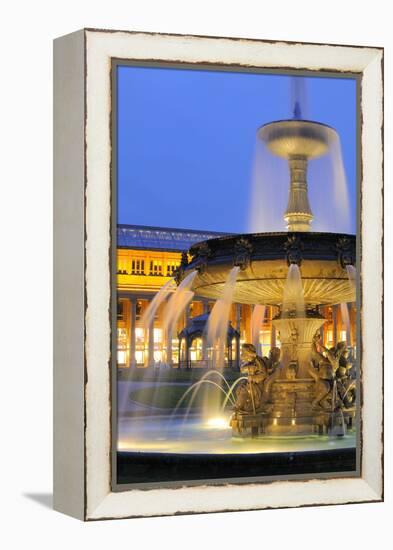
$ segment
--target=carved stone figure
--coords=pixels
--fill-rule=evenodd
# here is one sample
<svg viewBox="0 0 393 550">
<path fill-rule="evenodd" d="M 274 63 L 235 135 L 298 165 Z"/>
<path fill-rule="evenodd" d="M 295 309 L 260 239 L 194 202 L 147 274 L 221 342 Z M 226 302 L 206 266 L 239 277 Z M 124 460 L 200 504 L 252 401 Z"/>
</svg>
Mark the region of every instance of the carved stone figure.
<svg viewBox="0 0 393 550">
<path fill-rule="evenodd" d="M 349 408 L 354 406 L 356 398 L 356 381 L 351 377 L 351 372 L 353 365 L 349 359 L 349 351 L 345 343 L 339 343 L 338 345 L 340 350 L 339 365 L 336 371 L 336 375 L 337 391 L 339 396 L 342 401 L 345 408 Z"/>
<path fill-rule="evenodd" d="M 210 258 L 212 252 L 207 242 L 205 241 L 196 244 L 190 251 L 194 259 L 197 263 L 196 268 L 199 273 L 204 273 L 207 267 L 209 258 Z"/>
<path fill-rule="evenodd" d="M 321 351 L 320 351 L 322 347 L 321 336 L 320 331 L 316 332 L 312 340 L 311 353 L 311 360 L 313 364 L 314 368 L 319 368 L 319 364 L 326 359 L 325 358 L 325 357 Z"/>
<path fill-rule="evenodd" d="M 298 368 L 298 363 L 296 360 L 292 360 L 287 366 L 285 373 L 286 379 L 291 380 L 295 380 L 297 376 Z"/>
<path fill-rule="evenodd" d="M 179 267 L 175 270 L 174 275 L 175 280 L 178 285 L 180 284 L 183 277 L 188 264 L 188 255 L 187 251 L 183 251 L 181 255 L 181 261 Z"/>
<path fill-rule="evenodd" d="M 251 255 L 253 248 L 252 244 L 250 243 L 248 239 L 242 237 L 238 239 L 235 243 L 234 249 L 235 253 L 233 262 L 235 266 L 239 266 L 242 271 L 246 269 L 250 266 L 251 260 Z"/>
<path fill-rule="evenodd" d="M 241 352 L 241 359 L 242 361 L 240 369 L 242 373 L 247 375 L 247 380 L 242 382 L 238 387 L 236 397 L 235 410 L 250 414 L 254 414 L 260 412 L 265 409 L 269 400 L 271 387 L 275 379 L 277 379 L 281 369 L 280 358 L 281 350 L 277 346 L 270 349 L 268 357 L 261 357 L 257 355 L 255 346 L 251 344 L 243 344 Z"/>
<path fill-rule="evenodd" d="M 297 350 L 299 334 L 298 329 L 294 326 L 291 330 L 290 336 L 291 344 L 291 362 L 296 362 L 298 357 Z"/>
<path fill-rule="evenodd" d="M 262 407 L 263 401 L 263 395 L 264 383 L 268 375 L 268 370 L 262 358 L 258 356 L 254 345 L 250 344 L 243 344 L 241 352 L 241 362 L 240 371 L 247 376 L 247 380 L 242 382 L 239 386 L 236 395 L 235 409 L 239 411 L 255 414 Z"/>
<path fill-rule="evenodd" d="M 323 357 L 327 359 L 330 363 L 333 369 L 334 375 L 339 368 L 340 364 L 341 357 L 343 357 L 347 350 L 346 343 L 344 342 L 338 342 L 336 346 L 331 348 L 330 349 L 326 347 L 320 342 L 318 342 L 319 349 L 322 349 L 325 354 Z"/>
<path fill-rule="evenodd" d="M 348 239 L 348 237 L 342 237 L 337 240 L 336 247 L 338 254 L 338 260 L 344 270 L 348 265 L 355 265 L 355 249 L 354 244 L 352 240 Z"/>
<path fill-rule="evenodd" d="M 284 247 L 286 251 L 286 257 L 288 265 L 292 264 L 296 264 L 300 267 L 302 260 L 302 253 L 303 245 L 299 237 L 295 235 L 289 235 L 286 242 L 284 243 Z"/>
<path fill-rule="evenodd" d="M 352 366 L 348 359 L 349 351 L 345 342 L 338 342 L 336 346 L 330 349 L 322 345 L 320 335 L 316 334 L 313 339 L 312 348 L 312 366 L 308 373 L 316 380 L 315 393 L 315 397 L 313 403 L 313 407 L 321 407 L 326 410 L 353 407 L 356 399 L 356 394 L 355 381 L 351 378 L 350 373 Z M 319 351 L 321 348 L 326 355 Z"/>
<path fill-rule="evenodd" d="M 269 401 L 271 396 L 270 393 L 273 383 L 280 375 L 282 368 L 280 360 L 281 356 L 281 349 L 277 347 L 272 347 L 269 352 L 269 356 L 263 358 L 264 361 L 267 368 L 268 376 L 264 383 L 264 398 L 265 402 Z"/>
<path fill-rule="evenodd" d="M 276 370 L 280 365 L 280 363 L 281 349 L 277 347 L 272 347 L 269 352 L 269 353 L 268 357 L 264 357 L 263 360 L 267 368 L 268 374 L 269 376 L 275 372 Z"/>
<path fill-rule="evenodd" d="M 312 405 L 315 408 L 320 408 L 326 411 L 331 411 L 333 404 L 334 374 L 332 366 L 330 362 L 327 358 L 323 358 L 319 364 L 319 368 L 315 370 L 314 366 L 310 366 L 309 373 L 315 381 L 315 396 Z"/>
</svg>

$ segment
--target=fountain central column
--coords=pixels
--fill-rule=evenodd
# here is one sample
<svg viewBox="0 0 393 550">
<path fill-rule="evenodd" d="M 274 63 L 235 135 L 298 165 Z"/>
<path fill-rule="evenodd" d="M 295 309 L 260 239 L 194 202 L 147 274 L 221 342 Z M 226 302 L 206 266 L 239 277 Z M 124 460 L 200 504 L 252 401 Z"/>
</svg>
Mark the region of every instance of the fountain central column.
<svg viewBox="0 0 393 550">
<path fill-rule="evenodd" d="M 298 317 L 296 316 L 284 318 L 280 317 L 273 320 L 273 325 L 280 334 L 282 363 L 286 367 L 292 362 L 296 362 L 298 366 L 296 377 L 300 379 L 309 378 L 308 369 L 309 371 L 312 352 L 312 341 L 315 334 L 327 320 L 323 317 L 315 314 L 311 316 Z"/>
<path fill-rule="evenodd" d="M 288 204 L 286 211 L 284 215 L 284 219 L 287 225 L 287 230 L 293 232 L 297 231 L 302 232 L 309 231 L 313 217 L 308 198 L 308 191 L 306 175 L 307 175 L 307 158 L 302 155 L 294 155 L 288 159 L 290 171 L 290 186 Z"/>
</svg>

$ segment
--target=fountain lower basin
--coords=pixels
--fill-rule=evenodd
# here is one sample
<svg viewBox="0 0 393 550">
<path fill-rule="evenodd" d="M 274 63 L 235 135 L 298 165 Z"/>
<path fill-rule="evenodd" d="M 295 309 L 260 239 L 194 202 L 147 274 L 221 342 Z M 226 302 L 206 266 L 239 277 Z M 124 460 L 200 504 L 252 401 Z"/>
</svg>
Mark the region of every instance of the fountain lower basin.
<svg viewBox="0 0 393 550">
<path fill-rule="evenodd" d="M 356 444 L 356 433 L 354 429 L 350 430 L 343 436 L 334 437 L 325 435 L 297 435 L 285 436 L 279 433 L 275 435 L 265 435 L 253 438 L 233 435 L 230 425 L 230 412 L 225 415 L 218 417 L 223 422 L 211 422 L 201 415 L 189 415 L 186 420 L 182 415 L 175 417 L 169 416 L 120 417 L 118 427 L 118 451 L 181 454 L 255 454 L 299 452 L 354 448 Z"/>
</svg>

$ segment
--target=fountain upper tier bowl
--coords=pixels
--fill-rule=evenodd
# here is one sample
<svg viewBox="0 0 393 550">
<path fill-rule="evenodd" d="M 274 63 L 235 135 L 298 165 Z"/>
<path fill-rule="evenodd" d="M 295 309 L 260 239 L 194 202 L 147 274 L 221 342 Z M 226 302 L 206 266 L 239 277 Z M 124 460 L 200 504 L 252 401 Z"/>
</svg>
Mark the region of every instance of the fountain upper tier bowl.
<svg viewBox="0 0 393 550">
<path fill-rule="evenodd" d="M 337 134 L 334 129 L 326 125 L 315 122 L 295 119 L 289 120 L 277 121 L 263 125 L 258 131 L 258 136 L 264 141 L 271 152 L 277 156 L 282 157 L 287 159 L 293 157 L 300 156 L 309 159 L 315 158 L 321 156 L 326 153 L 329 145 L 333 140 L 337 138 Z"/>
<path fill-rule="evenodd" d="M 227 236 L 204 241 L 193 246 L 188 252 L 191 259 L 187 265 L 182 267 L 180 279 L 193 270 L 198 271 L 193 283 L 193 289 L 198 296 L 214 299 L 220 298 L 230 269 L 236 265 L 240 267 L 234 291 L 233 301 L 238 303 L 276 305 L 282 304 L 285 284 L 290 264 L 297 264 L 300 268 L 303 287 L 305 304 L 312 306 L 317 305 L 329 305 L 344 302 L 351 302 L 355 300 L 355 290 L 353 282 L 348 278 L 347 266 L 355 264 L 356 252 L 356 237 L 352 235 L 331 233 L 301 232 L 295 233 L 282 232 L 278 233 L 261 233 Z"/>
</svg>

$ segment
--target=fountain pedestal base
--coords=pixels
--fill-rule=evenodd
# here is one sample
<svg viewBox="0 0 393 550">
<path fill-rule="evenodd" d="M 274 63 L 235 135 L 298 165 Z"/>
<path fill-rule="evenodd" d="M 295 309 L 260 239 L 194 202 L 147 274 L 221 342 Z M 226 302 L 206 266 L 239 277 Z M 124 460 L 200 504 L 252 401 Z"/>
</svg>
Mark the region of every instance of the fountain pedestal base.
<svg viewBox="0 0 393 550">
<path fill-rule="evenodd" d="M 311 379 L 295 379 L 291 380 L 279 379 L 272 384 L 270 395 L 262 410 L 254 414 L 236 410 L 231 417 L 230 424 L 234 436 L 241 437 L 255 437 L 263 435 L 280 436 L 337 435 L 335 436 L 345 435 L 346 430 L 353 427 L 355 415 L 355 408 L 332 411 L 328 411 L 312 405 L 315 395 L 315 382 Z"/>
<path fill-rule="evenodd" d="M 266 432 L 266 428 L 268 421 L 266 413 L 262 413 L 250 414 L 236 411 L 232 416 L 230 421 L 230 425 L 234 436 L 243 437 L 251 436 L 252 437 L 256 437 L 260 435 L 264 435 Z"/>
</svg>

